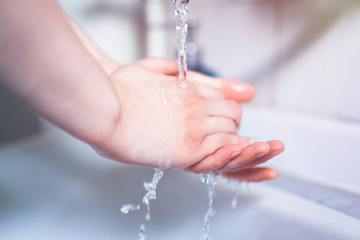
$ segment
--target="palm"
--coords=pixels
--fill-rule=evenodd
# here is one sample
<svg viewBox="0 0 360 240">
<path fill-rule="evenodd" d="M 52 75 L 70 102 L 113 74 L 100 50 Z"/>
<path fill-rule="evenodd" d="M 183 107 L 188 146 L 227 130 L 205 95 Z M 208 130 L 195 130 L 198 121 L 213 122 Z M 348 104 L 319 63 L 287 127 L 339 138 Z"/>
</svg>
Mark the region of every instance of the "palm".
<svg viewBox="0 0 360 240">
<path fill-rule="evenodd" d="M 137 66 L 126 66 L 113 73 L 112 77 L 113 83 L 118 94 L 121 105 L 121 119 L 118 125 L 117 132 L 114 136 L 113 142 L 118 145 L 117 151 L 113 153 L 121 158 L 121 161 L 143 165 L 158 166 L 165 168 L 170 167 L 186 167 L 199 160 L 200 156 L 189 151 L 195 146 L 199 146 L 202 137 L 204 137 L 201 131 L 197 131 L 195 124 L 201 125 L 206 119 L 205 114 L 201 107 L 202 97 L 191 92 L 177 87 L 176 78 L 152 72 L 144 68 Z M 197 104 L 189 104 L 189 98 L 199 102 Z M 190 139 L 188 135 L 192 135 Z"/>
</svg>

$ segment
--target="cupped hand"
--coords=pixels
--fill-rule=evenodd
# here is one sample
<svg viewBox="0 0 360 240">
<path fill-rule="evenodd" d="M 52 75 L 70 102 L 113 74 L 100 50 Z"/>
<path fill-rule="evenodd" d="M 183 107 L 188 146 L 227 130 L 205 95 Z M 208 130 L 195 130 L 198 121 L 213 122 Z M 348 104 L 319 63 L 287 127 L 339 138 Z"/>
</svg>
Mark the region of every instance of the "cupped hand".
<svg viewBox="0 0 360 240">
<path fill-rule="evenodd" d="M 268 172 L 258 170 L 255 166 L 269 159 L 284 148 L 280 142 L 274 143 L 253 143 L 252 139 L 247 138 L 236 135 L 242 113 L 239 103 L 250 100 L 254 94 L 254 90 L 251 85 L 231 80 L 220 80 L 192 72 L 188 73 L 187 88 L 180 88 L 177 84 L 177 67 L 176 62 L 162 59 L 146 59 L 135 63 L 119 67 L 110 77 L 118 96 L 121 112 L 116 127 L 108 139 L 100 145 L 95 147 L 98 151 L 107 157 L 126 163 L 163 168 L 185 168 L 196 173 L 212 171 L 223 174 L 225 176 L 239 179 L 243 178 L 256 181 L 269 179 Z"/>
</svg>

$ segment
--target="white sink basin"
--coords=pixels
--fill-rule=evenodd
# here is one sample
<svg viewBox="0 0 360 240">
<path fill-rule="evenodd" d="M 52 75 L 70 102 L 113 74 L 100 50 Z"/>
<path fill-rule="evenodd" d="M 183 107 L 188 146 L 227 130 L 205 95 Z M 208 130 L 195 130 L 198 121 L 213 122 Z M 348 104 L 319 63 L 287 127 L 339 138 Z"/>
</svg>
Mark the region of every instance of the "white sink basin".
<svg viewBox="0 0 360 240">
<path fill-rule="evenodd" d="M 142 211 L 129 213 L 126 217 L 120 213 L 121 205 L 129 203 L 140 203 L 145 192 L 141 182 L 151 180 L 153 169 L 125 166 L 99 157 L 87 146 L 67 136 L 44 140 L 34 140 L 32 144 L 7 148 L 0 151 L 0 239 L 30 240 L 65 239 L 110 240 L 136 238 L 141 224 L 145 222 L 145 208 L 142 204 Z M 251 193 L 241 195 L 236 209 L 231 208 L 232 195 L 227 185 L 218 187 L 216 202 L 216 215 L 212 225 L 212 236 L 214 240 L 263 239 L 360 239 L 360 220 L 311 201 L 296 196 L 264 184 L 251 184 Z M 207 207 L 207 190 L 200 182 L 200 177 L 178 170 L 168 170 L 158 185 L 157 199 L 151 202 L 151 221 L 145 223 L 149 240 L 199 239 L 201 234 L 201 226 Z"/>
</svg>

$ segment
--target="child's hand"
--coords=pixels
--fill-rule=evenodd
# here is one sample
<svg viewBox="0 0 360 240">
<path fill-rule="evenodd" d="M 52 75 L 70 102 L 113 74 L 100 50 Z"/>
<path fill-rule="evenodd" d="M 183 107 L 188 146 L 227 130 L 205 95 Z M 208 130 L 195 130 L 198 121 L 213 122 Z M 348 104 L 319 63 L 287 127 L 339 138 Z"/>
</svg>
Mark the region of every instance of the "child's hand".
<svg viewBox="0 0 360 240">
<path fill-rule="evenodd" d="M 175 62 L 156 59 L 146 59 L 139 62 L 121 67 L 113 73 L 111 78 L 115 89 L 118 95 L 121 112 L 116 129 L 106 142 L 95 148 L 104 155 L 120 162 L 164 168 L 186 168 L 191 171 L 196 172 L 214 171 L 219 172 L 236 172 L 229 177 L 244 175 L 244 169 L 251 168 L 268 159 L 270 155 L 281 150 L 278 143 L 274 143 L 276 151 L 271 148 L 271 143 L 255 143 L 250 139 L 238 136 L 236 134 L 241 115 L 241 108 L 238 102 L 250 100 L 254 92 L 253 88 L 247 84 L 227 81 L 225 85 L 218 80 L 214 79 L 209 80 L 209 84 L 203 81 L 206 77 L 194 73 L 189 75 L 186 90 L 177 86 L 177 78 L 173 76 L 177 71 Z"/>
<path fill-rule="evenodd" d="M 19 1 L 5 1 L 0 8 L 0 53 L 0 64 L 1 80 L 5 86 L 43 117 L 55 124 L 74 136 L 90 144 L 102 154 L 121 162 L 165 168 L 170 167 L 186 168 L 192 172 L 213 171 L 241 179 L 260 180 L 270 178 L 263 171 L 253 167 L 283 150 L 281 142 L 265 143 L 254 143 L 247 147 L 251 141 L 246 138 L 237 136 L 236 132 L 241 116 L 240 102 L 249 101 L 255 92 L 250 85 L 230 80 L 220 80 L 189 72 L 187 89 L 182 89 L 177 86 L 177 66 L 176 62 L 157 59 L 145 60 L 126 66 L 119 66 L 101 52 L 74 24 L 70 24 L 64 13 L 55 1 L 24 1 L 19 5 Z M 48 39 L 42 36 L 43 31 L 47 33 Z"/>
</svg>

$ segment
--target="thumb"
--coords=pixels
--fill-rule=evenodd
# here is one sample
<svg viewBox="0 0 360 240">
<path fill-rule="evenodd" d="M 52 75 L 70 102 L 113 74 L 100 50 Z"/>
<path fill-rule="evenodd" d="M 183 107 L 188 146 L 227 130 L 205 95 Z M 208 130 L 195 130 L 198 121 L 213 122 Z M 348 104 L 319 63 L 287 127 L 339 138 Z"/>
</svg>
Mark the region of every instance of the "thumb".
<svg viewBox="0 0 360 240">
<path fill-rule="evenodd" d="M 192 81 L 201 83 L 207 85 L 216 89 L 220 90 L 226 99 L 234 100 L 240 102 L 246 102 L 251 100 L 255 94 L 255 90 L 253 86 L 247 83 L 231 79 L 216 78 L 204 75 L 193 71 L 189 71 L 187 76 Z"/>
</svg>

